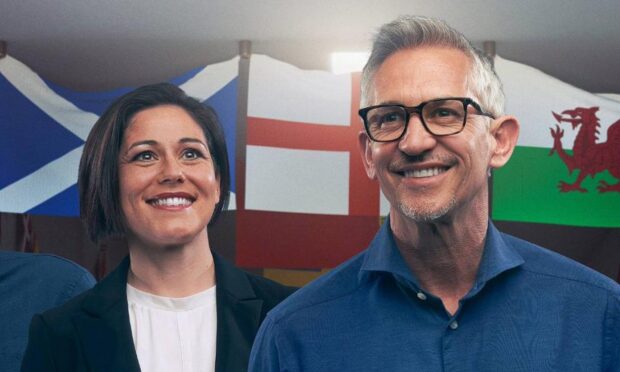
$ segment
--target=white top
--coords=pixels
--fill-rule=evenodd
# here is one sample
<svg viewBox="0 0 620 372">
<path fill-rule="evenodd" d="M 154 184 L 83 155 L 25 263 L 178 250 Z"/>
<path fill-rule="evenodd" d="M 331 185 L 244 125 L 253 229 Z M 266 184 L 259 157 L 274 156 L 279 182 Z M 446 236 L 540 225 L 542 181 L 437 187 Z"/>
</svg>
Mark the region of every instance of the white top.
<svg viewBox="0 0 620 372">
<path fill-rule="evenodd" d="M 217 315 L 216 310 L 216 291 L 215 286 L 189 297 L 177 298 L 162 297 L 143 292 L 127 284 L 127 290 L 128 308 L 133 340 L 141 370 L 145 372 L 174 371 L 184 372 L 215 371 Z"/>
</svg>

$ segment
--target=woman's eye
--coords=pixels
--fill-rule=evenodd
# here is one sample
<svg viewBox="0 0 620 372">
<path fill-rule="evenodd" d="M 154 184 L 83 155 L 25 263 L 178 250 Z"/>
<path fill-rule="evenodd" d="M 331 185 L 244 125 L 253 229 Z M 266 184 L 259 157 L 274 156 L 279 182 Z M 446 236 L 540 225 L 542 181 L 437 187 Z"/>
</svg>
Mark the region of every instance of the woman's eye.
<svg viewBox="0 0 620 372">
<path fill-rule="evenodd" d="M 144 151 L 135 155 L 132 159 L 134 161 L 151 161 L 155 159 L 155 155 L 152 152 L 148 151 Z"/>
<path fill-rule="evenodd" d="M 183 158 L 188 159 L 195 159 L 199 158 L 204 157 L 203 154 L 199 151 L 195 149 L 188 149 L 183 152 Z"/>
</svg>

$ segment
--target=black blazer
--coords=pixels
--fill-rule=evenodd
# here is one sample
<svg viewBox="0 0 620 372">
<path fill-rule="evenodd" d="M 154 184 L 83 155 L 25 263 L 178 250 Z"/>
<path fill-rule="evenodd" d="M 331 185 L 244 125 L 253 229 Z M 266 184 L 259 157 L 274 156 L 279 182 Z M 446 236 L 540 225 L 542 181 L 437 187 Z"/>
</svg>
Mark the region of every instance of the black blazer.
<svg viewBox="0 0 620 372">
<path fill-rule="evenodd" d="M 129 258 L 126 258 L 117 268 L 93 288 L 62 306 L 34 316 L 31 323 L 28 344 L 22 364 L 22 371 L 141 371 L 133 342 L 128 312 L 126 289 Z M 286 287 L 267 279 L 244 272 L 214 254 L 216 281 L 217 333 L 216 350 L 216 372 L 247 371 L 250 350 L 259 326 L 268 311 L 293 292 L 294 288 Z"/>
</svg>

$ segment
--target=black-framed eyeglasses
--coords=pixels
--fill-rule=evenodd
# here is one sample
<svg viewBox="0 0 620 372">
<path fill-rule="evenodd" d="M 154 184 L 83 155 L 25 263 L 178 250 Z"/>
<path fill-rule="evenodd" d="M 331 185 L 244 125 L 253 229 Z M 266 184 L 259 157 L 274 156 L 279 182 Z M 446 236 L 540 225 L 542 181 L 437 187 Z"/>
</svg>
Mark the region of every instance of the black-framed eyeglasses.
<svg viewBox="0 0 620 372">
<path fill-rule="evenodd" d="M 403 137 L 407 129 L 411 113 L 419 114 L 422 124 L 427 132 L 436 136 L 445 136 L 460 133 L 464 128 L 467 121 L 468 106 L 472 106 L 479 115 L 483 115 L 495 119 L 493 115 L 482 110 L 479 104 L 470 98 L 464 97 L 449 97 L 435 99 L 423 102 L 416 106 L 410 107 L 397 104 L 385 104 L 372 106 L 360 109 L 358 112 L 363 120 L 366 131 L 371 140 L 378 142 L 389 142 L 398 140 Z"/>
</svg>

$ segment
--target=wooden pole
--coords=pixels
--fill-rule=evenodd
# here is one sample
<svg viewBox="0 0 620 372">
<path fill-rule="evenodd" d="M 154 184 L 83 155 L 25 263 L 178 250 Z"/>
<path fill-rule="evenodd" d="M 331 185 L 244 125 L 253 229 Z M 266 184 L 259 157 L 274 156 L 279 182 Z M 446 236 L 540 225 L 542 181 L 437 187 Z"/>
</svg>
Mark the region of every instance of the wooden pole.
<svg viewBox="0 0 620 372">
<path fill-rule="evenodd" d="M 496 56 L 496 42 L 494 41 L 484 41 L 483 44 L 483 50 L 485 54 L 489 57 L 493 64 L 494 61 L 494 57 Z"/>
<path fill-rule="evenodd" d="M 7 42 L 3 40 L 0 40 L 0 59 L 6 57 L 7 53 Z"/>
<path fill-rule="evenodd" d="M 237 107 L 236 142 L 236 178 L 237 210 L 245 210 L 245 169 L 247 134 L 247 113 L 248 99 L 249 75 L 251 52 L 251 41 L 247 40 L 243 40 L 239 42 L 239 65 Z"/>
<path fill-rule="evenodd" d="M 241 40 L 239 43 L 239 59 L 237 93 L 236 140 L 235 159 L 231 159 L 235 164 L 236 185 L 235 189 L 236 193 L 236 207 L 235 216 L 245 212 L 245 189 L 246 167 L 247 124 L 249 78 L 251 51 L 252 43 L 248 40 Z M 234 253 L 232 251 L 232 257 L 236 259 L 236 252 L 238 237 L 236 223 L 239 219 L 235 217 L 233 224 Z M 254 272 L 262 276 L 262 270 Z"/>
<path fill-rule="evenodd" d="M 496 55 L 496 41 L 483 41 L 483 51 L 488 57 L 492 65 L 494 65 L 494 59 Z M 493 196 L 493 174 L 492 170 L 489 170 L 488 185 L 488 209 L 489 217 L 492 217 L 492 212 L 493 202 L 492 204 Z"/>
<path fill-rule="evenodd" d="M 239 43 L 239 54 L 241 58 L 244 58 L 249 59 L 251 55 L 251 41 L 247 40 L 241 40 Z"/>
</svg>

